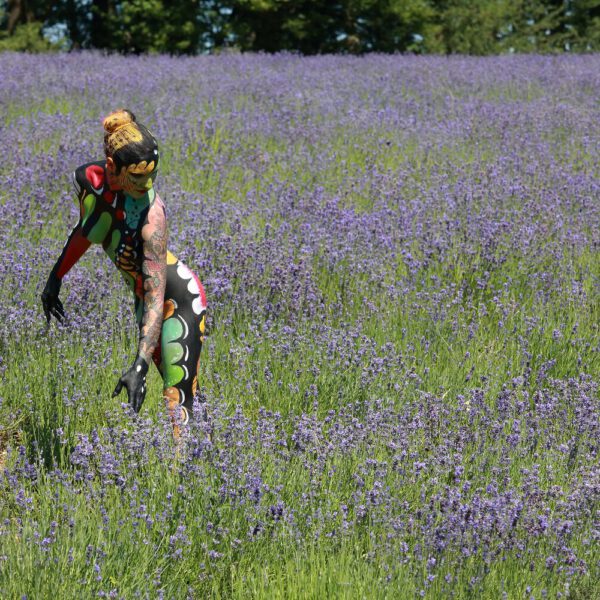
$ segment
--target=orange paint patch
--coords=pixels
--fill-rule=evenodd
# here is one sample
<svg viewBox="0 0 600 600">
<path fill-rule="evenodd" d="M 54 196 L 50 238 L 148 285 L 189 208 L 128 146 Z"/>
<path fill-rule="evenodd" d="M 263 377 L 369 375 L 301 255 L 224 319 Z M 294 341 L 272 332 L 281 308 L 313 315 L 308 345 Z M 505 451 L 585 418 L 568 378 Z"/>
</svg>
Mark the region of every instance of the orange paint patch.
<svg viewBox="0 0 600 600">
<path fill-rule="evenodd" d="M 171 317 L 174 313 L 176 306 L 177 306 L 174 300 L 170 299 L 164 302 L 163 316 L 163 320 L 166 320 Z"/>
<path fill-rule="evenodd" d="M 179 418 L 178 414 L 180 405 L 179 392 L 176 387 L 168 387 L 163 390 L 163 397 L 167 405 L 167 409 L 173 425 L 173 434 L 176 441 L 180 436 L 180 428 L 178 424 Z"/>
</svg>

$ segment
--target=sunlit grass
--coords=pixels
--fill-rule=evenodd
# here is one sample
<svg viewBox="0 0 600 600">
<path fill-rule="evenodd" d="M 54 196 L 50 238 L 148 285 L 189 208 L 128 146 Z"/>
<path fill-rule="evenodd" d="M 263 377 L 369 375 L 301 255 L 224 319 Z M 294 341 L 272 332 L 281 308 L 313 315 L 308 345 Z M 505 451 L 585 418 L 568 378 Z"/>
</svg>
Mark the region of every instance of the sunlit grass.
<svg viewBox="0 0 600 600">
<path fill-rule="evenodd" d="M 192 78 L 169 58 L 158 73 L 151 95 L 141 83 L 123 87 L 115 103 L 133 107 L 141 120 L 162 133 L 159 190 L 167 204 L 172 250 L 192 265 L 207 285 L 210 325 L 201 360 L 201 406 L 187 442 L 177 450 L 161 400 L 162 381 L 152 368 L 145 405 L 137 418 L 111 393 L 135 352 L 137 341 L 132 299 L 101 249 L 92 248 L 66 278 L 61 293 L 69 318 L 65 326 L 46 326 L 38 299 L 46 277 L 76 217 L 67 169 L 101 155 L 100 118 L 106 107 L 94 87 L 41 98 L 32 86 L 25 101 L 6 101 L 1 110 L 7 132 L 19 142 L 0 167 L 4 269 L 0 283 L 5 313 L 0 349 L 0 597 L 236 598 L 488 598 L 597 597 L 599 553 L 593 525 L 598 505 L 597 439 L 600 319 L 597 211 L 585 183 L 597 173 L 581 131 L 559 123 L 547 129 L 548 115 L 528 124 L 528 136 L 503 124 L 541 100 L 566 102 L 564 89 L 552 86 L 541 60 L 539 81 L 501 78 L 506 64 L 475 66 L 457 82 L 446 76 L 451 59 L 421 81 L 417 63 L 409 81 L 390 80 L 388 59 L 373 57 L 354 74 L 354 86 L 332 67 L 314 88 L 303 87 L 301 61 L 290 56 L 289 92 L 250 56 L 258 83 L 248 90 L 248 76 L 238 64 L 204 62 Z M 95 57 L 90 64 L 119 71 L 124 82 L 129 60 Z M 572 111 L 591 112 L 580 94 L 572 99 Z M 206 92 L 202 76 L 225 87 Z M 566 171 L 573 177 L 567 192 L 559 183 Z M 63 117 L 72 117 L 73 130 L 60 128 Z"/>
</svg>

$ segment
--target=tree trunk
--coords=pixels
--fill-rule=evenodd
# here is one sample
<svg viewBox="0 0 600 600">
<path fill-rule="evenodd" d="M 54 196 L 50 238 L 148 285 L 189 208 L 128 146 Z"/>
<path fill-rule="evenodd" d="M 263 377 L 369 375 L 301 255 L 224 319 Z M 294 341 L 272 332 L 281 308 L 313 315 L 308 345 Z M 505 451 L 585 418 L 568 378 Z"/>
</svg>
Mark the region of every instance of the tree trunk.
<svg viewBox="0 0 600 600">
<path fill-rule="evenodd" d="M 27 21 L 27 0 L 8 0 L 8 31 L 9 35 L 12 35 L 17 25 Z"/>
</svg>

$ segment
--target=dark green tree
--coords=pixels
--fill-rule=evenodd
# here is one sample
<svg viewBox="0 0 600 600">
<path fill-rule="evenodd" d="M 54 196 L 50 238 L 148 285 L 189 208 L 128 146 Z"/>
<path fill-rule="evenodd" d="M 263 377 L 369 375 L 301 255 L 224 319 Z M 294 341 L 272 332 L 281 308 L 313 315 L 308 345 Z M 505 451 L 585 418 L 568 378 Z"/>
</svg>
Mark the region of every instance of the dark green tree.
<svg viewBox="0 0 600 600">
<path fill-rule="evenodd" d="M 532 51 L 546 53 L 566 50 L 568 39 L 571 35 L 566 22 L 566 6 L 563 0 L 522 0 L 521 7 L 521 17 L 517 25 L 517 34 L 514 40 L 514 48 L 519 51 Z"/>
<path fill-rule="evenodd" d="M 0 50 L 6 50 L 40 52 L 55 49 L 53 44 L 43 38 L 42 29 L 50 9 L 49 3 L 39 0 L 9 0 L 0 3 Z"/>
<path fill-rule="evenodd" d="M 529 52 L 598 51 L 600 47 L 600 0 L 180 0 L 176 2 L 159 0 L 0 0 L 0 48 L 44 50 L 52 46 L 42 35 L 43 31 L 66 31 L 69 48 L 96 48 L 125 53 L 154 53 L 193 54 L 231 47 L 246 51 L 274 52 L 284 50 L 306 54 L 384 52 L 458 53 L 481 55 L 508 52 Z"/>
<path fill-rule="evenodd" d="M 600 51 L 600 0 L 568 0 L 566 3 L 566 26 L 570 31 L 571 35 L 568 40 L 571 50 L 576 51 Z"/>
<path fill-rule="evenodd" d="M 109 48 L 129 53 L 139 53 L 148 52 L 181 54 L 198 52 L 202 32 L 201 21 L 197 18 L 201 4 L 199 0 L 181 0 L 173 4 L 159 0 L 135 0 L 120 3 L 108 20 L 111 34 Z"/>
<path fill-rule="evenodd" d="M 18 26 L 43 21 L 47 12 L 49 3 L 41 0 L 8 0 L 5 4 L 4 10 L 6 17 L 6 26 L 8 35 L 12 35 Z"/>
<path fill-rule="evenodd" d="M 434 16 L 434 10 L 428 0 L 301 0 L 294 2 L 286 0 L 231 0 L 231 30 L 237 44 L 242 50 L 263 51 L 270 52 L 283 49 L 310 54 L 330 52 L 346 52 L 359 53 L 369 51 L 391 52 L 418 49 L 420 41 L 428 30 L 427 26 Z"/>
<path fill-rule="evenodd" d="M 90 48 L 105 49 L 113 49 L 112 41 L 113 33 L 113 29 L 116 18 L 115 11 L 116 9 L 114 0 L 92 0 L 90 9 L 91 19 L 89 22 L 89 34 L 87 44 Z"/>
<path fill-rule="evenodd" d="M 513 30 L 513 23 L 518 12 L 518 5 L 520 0 L 439 0 L 436 4 L 439 27 L 437 31 L 437 37 L 427 45 L 427 50 L 437 52 L 482 55 L 496 53 L 503 50 Z"/>
<path fill-rule="evenodd" d="M 200 19 L 202 0 L 182 0 L 172 3 L 161 0 L 134 0 L 119 2 L 115 0 L 62 0 L 52 3 L 46 25 L 66 24 L 71 48 L 93 48 L 126 53 L 196 53 L 202 45 L 201 38 L 204 31 L 210 25 Z"/>
</svg>

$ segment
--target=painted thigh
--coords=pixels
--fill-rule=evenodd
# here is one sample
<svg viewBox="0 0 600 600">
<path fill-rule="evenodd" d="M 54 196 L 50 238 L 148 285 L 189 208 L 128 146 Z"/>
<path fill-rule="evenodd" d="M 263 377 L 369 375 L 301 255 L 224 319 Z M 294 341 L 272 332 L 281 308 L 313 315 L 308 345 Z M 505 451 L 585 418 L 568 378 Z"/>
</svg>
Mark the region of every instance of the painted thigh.
<svg viewBox="0 0 600 600">
<path fill-rule="evenodd" d="M 164 318 L 159 342 L 153 358 L 163 377 L 163 394 L 172 413 L 178 405 L 182 407 L 182 420 L 186 423 L 196 393 L 200 354 L 202 346 L 205 326 L 206 302 L 203 288 L 197 277 L 184 265 L 178 261 L 168 265 L 167 286 L 164 305 Z"/>
</svg>

